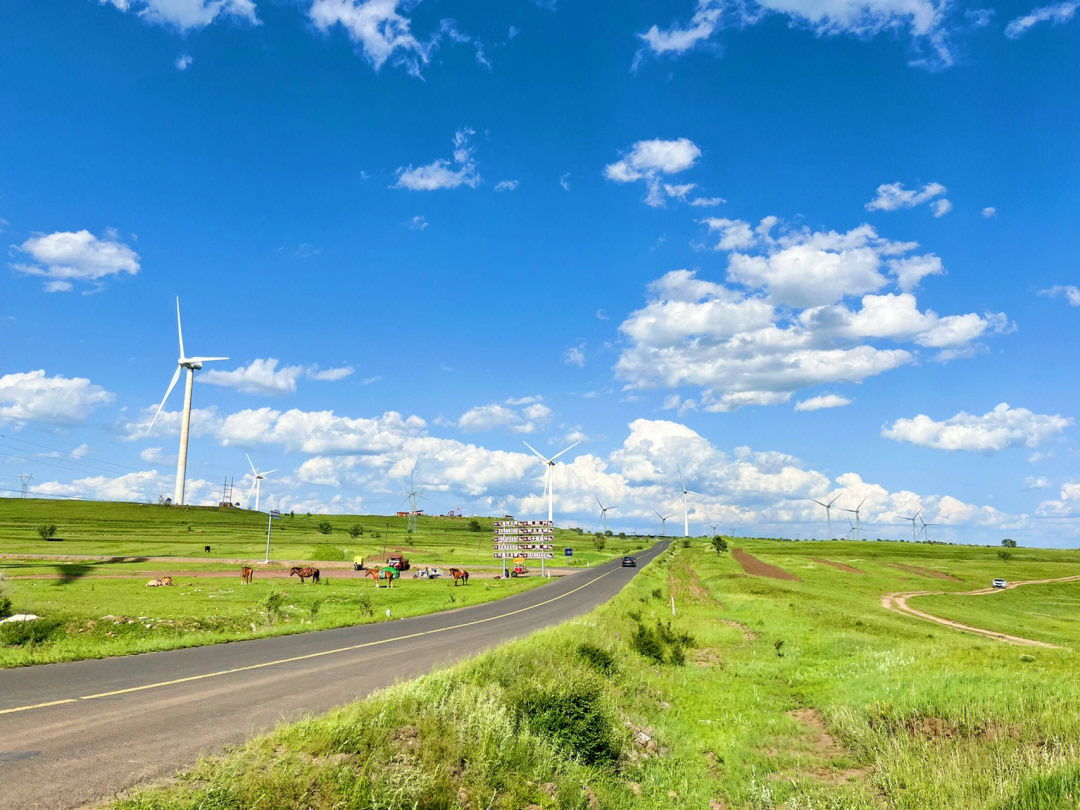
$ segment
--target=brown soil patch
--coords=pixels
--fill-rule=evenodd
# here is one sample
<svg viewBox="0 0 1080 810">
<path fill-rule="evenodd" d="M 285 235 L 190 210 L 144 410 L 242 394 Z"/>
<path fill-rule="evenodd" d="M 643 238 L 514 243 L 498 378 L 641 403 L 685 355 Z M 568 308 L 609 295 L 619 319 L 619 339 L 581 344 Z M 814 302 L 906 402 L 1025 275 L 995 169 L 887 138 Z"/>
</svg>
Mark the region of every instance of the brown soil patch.
<svg viewBox="0 0 1080 810">
<path fill-rule="evenodd" d="M 831 784 L 839 784 L 853 778 L 863 778 L 870 772 L 870 767 L 864 766 L 837 770 L 822 767 L 834 758 L 851 758 L 851 753 L 846 749 L 828 732 L 821 714 L 814 708 L 802 708 L 794 711 L 788 712 L 788 716 L 793 718 L 807 729 L 807 736 L 813 744 L 815 757 L 821 760 L 821 764 L 815 764 L 800 770 L 800 775 L 810 777 Z"/>
<path fill-rule="evenodd" d="M 707 603 L 713 601 L 707 589 L 702 585 L 693 567 L 683 561 L 681 564 L 671 566 L 668 583 L 670 593 L 678 600 L 699 603 Z"/>
<path fill-rule="evenodd" d="M 887 563 L 892 567 L 923 576 L 952 581 L 961 581 L 957 578 L 948 574 L 930 569 L 899 563 Z"/>
<path fill-rule="evenodd" d="M 730 619 L 720 619 L 721 623 L 725 625 L 739 630 L 742 634 L 744 640 L 748 641 L 756 639 L 758 634 L 741 623 Z"/>
<path fill-rule="evenodd" d="M 827 565 L 849 573 L 858 574 L 865 574 L 866 572 L 848 565 L 841 563 L 821 558 L 812 558 L 812 560 L 817 563 Z"/>
<path fill-rule="evenodd" d="M 715 648 L 697 648 L 692 651 L 689 658 L 699 667 L 705 667 L 722 666 L 722 660 L 719 651 Z"/>
<path fill-rule="evenodd" d="M 746 552 L 740 548 L 735 548 L 732 553 L 734 558 L 740 565 L 746 573 L 757 576 L 790 581 L 801 581 L 798 577 L 782 569 L 764 562 Z"/>
</svg>

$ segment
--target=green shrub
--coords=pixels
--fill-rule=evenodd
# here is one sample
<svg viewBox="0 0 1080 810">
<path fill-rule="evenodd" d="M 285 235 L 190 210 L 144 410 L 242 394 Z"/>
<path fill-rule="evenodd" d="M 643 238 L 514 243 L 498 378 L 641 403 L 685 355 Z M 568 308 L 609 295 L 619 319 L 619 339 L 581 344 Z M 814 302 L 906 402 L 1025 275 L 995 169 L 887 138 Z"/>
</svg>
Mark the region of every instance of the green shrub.
<svg viewBox="0 0 1080 810">
<path fill-rule="evenodd" d="M 322 598 L 316 598 L 309 606 L 309 614 L 312 621 L 316 620 L 322 604 L 325 600 Z"/>
<path fill-rule="evenodd" d="M 266 614 L 267 621 L 272 624 L 283 615 L 283 607 L 287 599 L 287 595 L 281 591 L 269 591 L 261 601 L 260 605 Z"/>
<path fill-rule="evenodd" d="M 0 646 L 21 646 L 48 641 L 61 634 L 62 626 L 59 621 L 50 619 L 40 619 L 32 621 L 12 622 L 0 626 Z"/>
<path fill-rule="evenodd" d="M 594 538 L 593 542 L 594 548 L 598 551 L 603 551 L 606 545 L 605 538 L 601 535 L 597 534 Z"/>
<path fill-rule="evenodd" d="M 528 681 L 511 696 L 511 703 L 521 722 L 533 733 L 549 739 L 557 749 L 568 756 L 574 756 L 587 765 L 611 764 L 618 759 L 620 752 L 617 720 L 607 702 L 602 685 L 597 676 L 575 671 L 563 672 L 557 679 L 550 682 Z"/>
<path fill-rule="evenodd" d="M 362 536 L 363 532 L 363 527 L 358 523 L 352 525 L 348 530 L 348 534 L 354 539 Z"/>
<path fill-rule="evenodd" d="M 350 602 L 356 606 L 361 614 L 368 616 L 374 615 L 374 606 L 372 598 L 366 594 L 361 594 L 351 598 Z"/>
<path fill-rule="evenodd" d="M 323 535 L 327 535 L 331 534 L 333 530 L 333 526 L 329 521 L 323 520 L 318 524 L 317 529 L 318 532 Z"/>
<path fill-rule="evenodd" d="M 663 664 L 665 657 L 663 643 L 655 631 L 639 623 L 631 635 L 630 642 L 632 649 L 647 659 L 659 664 Z"/>
<path fill-rule="evenodd" d="M 610 675 L 614 672 L 616 667 L 614 656 L 606 650 L 596 645 L 586 642 L 578 645 L 576 652 L 583 660 L 595 669 L 602 673 Z"/>
<path fill-rule="evenodd" d="M 472 532 L 478 532 L 482 531 L 482 527 L 479 521 L 475 519 L 471 519 L 467 525 L 467 529 Z"/>
<path fill-rule="evenodd" d="M 0 590 L 0 619 L 4 619 L 12 615 L 13 611 L 13 606 L 10 597 L 2 590 Z"/>
<path fill-rule="evenodd" d="M 57 531 L 56 524 L 42 524 L 36 527 L 36 531 L 42 540 L 48 540 L 55 536 Z"/>
<path fill-rule="evenodd" d="M 345 559 L 345 551 L 341 548 L 330 544 L 322 543 L 315 546 L 312 550 L 312 559 L 320 561 L 340 561 Z"/>
</svg>

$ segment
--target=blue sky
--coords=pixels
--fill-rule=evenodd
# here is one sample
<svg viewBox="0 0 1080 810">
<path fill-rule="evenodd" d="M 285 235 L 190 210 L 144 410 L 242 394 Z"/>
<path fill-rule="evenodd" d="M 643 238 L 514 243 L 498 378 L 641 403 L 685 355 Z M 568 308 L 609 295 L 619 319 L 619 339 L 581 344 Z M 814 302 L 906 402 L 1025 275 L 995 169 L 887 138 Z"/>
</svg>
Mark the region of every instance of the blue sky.
<svg viewBox="0 0 1080 810">
<path fill-rule="evenodd" d="M 46 14 L 31 4 L 7 4 L 0 13 L 0 216 L 6 253 L 0 300 L 0 489 L 13 496 L 23 472 L 39 494 L 148 500 L 172 492 L 181 392 L 174 392 L 149 437 L 144 431 L 176 365 L 174 298 L 180 296 L 188 353 L 231 357 L 196 376 L 188 501 L 217 502 L 223 476 L 248 491 L 246 451 L 262 468 L 282 468 L 263 485 L 263 503 L 288 509 L 383 512 L 400 507 L 410 470 L 424 486 L 428 511 L 541 513 L 543 467 L 521 440 L 552 453 L 580 439 L 555 472 L 558 522 L 597 525 L 599 494 L 614 529 L 655 530 L 654 511 L 679 512 L 678 464 L 692 490 L 690 521 L 737 531 L 824 537 L 823 514 L 810 497 L 861 509 L 868 536 L 911 536 L 903 519 L 922 507 L 933 538 L 1072 546 L 1080 533 L 1075 348 L 1080 329 L 1075 241 L 1080 176 L 1080 22 L 1076 3 L 978 5 L 886 0 L 587 4 L 567 2 L 401 3 L 390 0 L 70 0 Z"/>
</svg>

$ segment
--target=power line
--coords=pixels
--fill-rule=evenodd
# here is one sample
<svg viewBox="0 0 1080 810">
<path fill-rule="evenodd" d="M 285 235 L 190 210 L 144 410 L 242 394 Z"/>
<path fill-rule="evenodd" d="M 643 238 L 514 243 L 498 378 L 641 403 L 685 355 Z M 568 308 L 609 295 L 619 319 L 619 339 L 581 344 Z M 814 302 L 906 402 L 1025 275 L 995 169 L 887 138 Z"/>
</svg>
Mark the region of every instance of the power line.
<svg viewBox="0 0 1080 810">
<path fill-rule="evenodd" d="M 141 471 L 136 468 L 114 461 L 86 456 L 75 456 L 74 451 L 68 451 L 34 442 L 21 438 L 0 433 L 0 439 L 4 439 L 59 453 L 72 456 L 75 460 L 84 459 L 133 471 Z"/>
</svg>

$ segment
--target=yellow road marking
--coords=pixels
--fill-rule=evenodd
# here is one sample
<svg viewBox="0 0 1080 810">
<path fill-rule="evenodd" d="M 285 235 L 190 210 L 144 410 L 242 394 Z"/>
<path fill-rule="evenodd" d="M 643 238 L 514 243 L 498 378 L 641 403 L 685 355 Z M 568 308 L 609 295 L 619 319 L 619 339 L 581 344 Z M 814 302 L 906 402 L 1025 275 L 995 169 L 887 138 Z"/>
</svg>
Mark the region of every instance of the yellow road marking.
<svg viewBox="0 0 1080 810">
<path fill-rule="evenodd" d="M 297 656 L 240 667 L 122 689 L 32 705 L 0 710 L 0 715 L 84 700 L 92 700 L 185 683 L 220 676 L 258 669 L 352 651 L 360 649 L 434 634 L 481 624 L 516 615 L 541 607 L 569 596 L 591 585 L 619 569 L 613 569 L 594 578 L 572 590 L 539 603 L 495 616 L 415 633 Z"/>
</svg>

